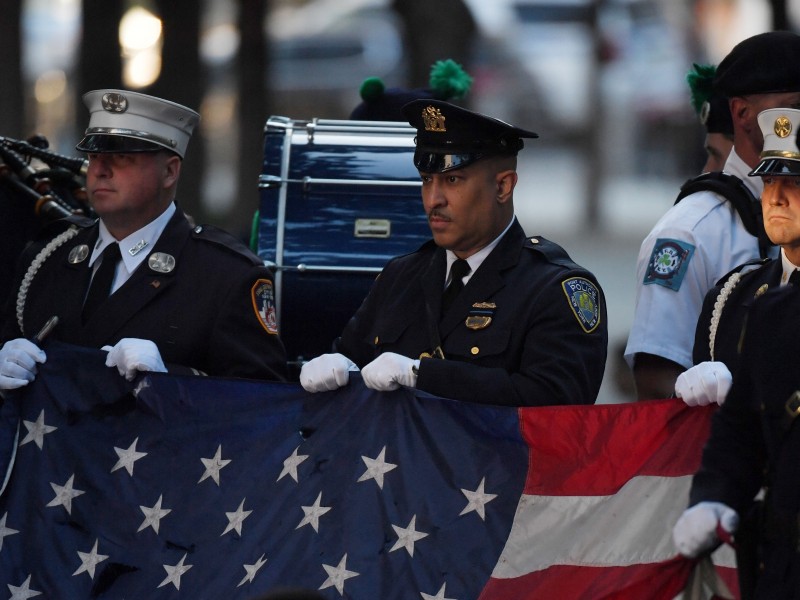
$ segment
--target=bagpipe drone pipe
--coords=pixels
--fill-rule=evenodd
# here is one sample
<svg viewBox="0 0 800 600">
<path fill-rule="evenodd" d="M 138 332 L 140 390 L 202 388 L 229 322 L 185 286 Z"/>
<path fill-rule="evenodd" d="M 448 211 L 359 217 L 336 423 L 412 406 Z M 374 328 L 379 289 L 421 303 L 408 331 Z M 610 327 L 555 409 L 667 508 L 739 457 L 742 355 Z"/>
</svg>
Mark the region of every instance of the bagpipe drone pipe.
<svg viewBox="0 0 800 600">
<path fill-rule="evenodd" d="M 39 235 L 42 229 L 58 219 L 74 215 L 93 216 L 87 200 L 85 185 L 85 175 L 88 162 L 83 159 L 67 157 L 50 150 L 48 140 L 42 136 L 34 136 L 25 141 L 0 136 L 0 257 L 0 303 L 5 302 L 11 291 L 17 259 L 25 246 Z"/>
</svg>

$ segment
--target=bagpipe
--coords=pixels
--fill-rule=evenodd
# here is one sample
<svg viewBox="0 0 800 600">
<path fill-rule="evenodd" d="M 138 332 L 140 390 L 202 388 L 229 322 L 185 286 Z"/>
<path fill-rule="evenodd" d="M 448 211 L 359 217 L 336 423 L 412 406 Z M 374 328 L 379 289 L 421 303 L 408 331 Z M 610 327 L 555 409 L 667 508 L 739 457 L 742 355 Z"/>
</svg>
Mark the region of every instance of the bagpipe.
<svg viewBox="0 0 800 600">
<path fill-rule="evenodd" d="M 43 225 L 57 219 L 73 215 L 91 216 L 92 212 L 85 189 L 85 177 L 89 162 L 84 159 L 65 156 L 49 149 L 49 142 L 44 136 L 36 135 L 24 141 L 0 136 L 0 188 L 16 199 L 21 198 L 30 201 L 30 209 Z"/>
</svg>

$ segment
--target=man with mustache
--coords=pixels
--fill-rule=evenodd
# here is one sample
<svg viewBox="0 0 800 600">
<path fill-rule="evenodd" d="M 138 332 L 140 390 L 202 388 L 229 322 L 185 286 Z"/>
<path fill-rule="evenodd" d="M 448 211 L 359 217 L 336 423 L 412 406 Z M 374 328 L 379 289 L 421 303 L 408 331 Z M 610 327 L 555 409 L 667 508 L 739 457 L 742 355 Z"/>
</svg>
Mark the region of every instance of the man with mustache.
<svg viewBox="0 0 800 600">
<path fill-rule="evenodd" d="M 83 95 L 90 112 L 89 126 L 77 149 L 88 154 L 87 193 L 99 220 L 73 219 L 61 223 L 61 231 L 35 244 L 22 255 L 17 290 L 9 303 L 0 352 L 0 391 L 21 387 L 34 379 L 38 365 L 46 361 L 46 354 L 32 339 L 52 315 L 60 319 L 50 337 L 68 343 L 108 350 L 106 363 L 131 380 L 140 370 L 281 380 L 286 377 L 285 353 L 277 332 L 272 275 L 255 255 L 234 237 L 209 225 L 193 227 L 175 202 L 183 157 L 199 115 L 186 107 L 154 97 L 122 90 L 96 90 Z"/>
<path fill-rule="evenodd" d="M 415 252 L 388 262 L 369 294 L 334 345 L 334 352 L 317 357 L 303 366 L 300 379 L 304 389 L 313 392 L 332 390 L 348 383 L 350 371 L 360 369 L 366 386 L 384 392 L 404 386 L 455 399 L 516 406 L 594 403 L 603 377 L 607 348 L 606 310 L 603 293 L 594 276 L 573 262 L 561 247 L 541 237 L 527 237 L 514 215 L 513 194 L 517 179 L 517 152 L 523 148 L 523 138 L 536 138 L 537 134 L 442 101 L 416 99 L 403 107 L 403 114 L 417 130 L 414 161 L 422 180 L 422 198 L 433 238 Z"/>
</svg>

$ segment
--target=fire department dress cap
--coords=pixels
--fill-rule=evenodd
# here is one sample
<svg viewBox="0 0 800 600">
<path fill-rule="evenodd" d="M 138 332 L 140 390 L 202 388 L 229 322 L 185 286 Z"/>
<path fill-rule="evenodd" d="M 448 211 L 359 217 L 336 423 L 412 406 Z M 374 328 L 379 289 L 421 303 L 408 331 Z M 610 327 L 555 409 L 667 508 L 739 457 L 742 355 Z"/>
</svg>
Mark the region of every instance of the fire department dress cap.
<svg viewBox="0 0 800 600">
<path fill-rule="evenodd" d="M 414 100 L 403 107 L 403 115 L 417 131 L 414 163 L 419 172 L 438 173 L 465 167 L 484 157 L 503 155 L 516 155 L 524 146 L 522 138 L 538 138 L 537 133 L 518 128 L 500 120 L 471 111 L 444 101 L 428 100 Z"/>
<path fill-rule="evenodd" d="M 140 93 L 122 90 L 107 89 L 91 91 L 83 95 L 83 100 L 90 112 L 90 121 L 84 137 L 76 146 L 77 150 L 90 153 L 111 153 L 152 152 L 164 149 L 170 150 L 183 158 L 193 130 L 201 118 L 197 112 L 176 103 Z"/>
<path fill-rule="evenodd" d="M 800 150 L 797 144 L 797 135 L 800 128 L 800 110 L 783 108 L 776 108 L 763 111 L 758 115 L 758 121 L 764 140 L 763 150 L 760 155 L 761 161 L 749 176 L 800 176 Z"/>
<path fill-rule="evenodd" d="M 797 57 L 800 56 L 800 35 L 787 31 L 774 31 L 756 35 L 746 39 L 737 44 L 718 66 L 713 89 L 729 98 L 753 94 L 800 91 L 800 62 Z"/>
</svg>

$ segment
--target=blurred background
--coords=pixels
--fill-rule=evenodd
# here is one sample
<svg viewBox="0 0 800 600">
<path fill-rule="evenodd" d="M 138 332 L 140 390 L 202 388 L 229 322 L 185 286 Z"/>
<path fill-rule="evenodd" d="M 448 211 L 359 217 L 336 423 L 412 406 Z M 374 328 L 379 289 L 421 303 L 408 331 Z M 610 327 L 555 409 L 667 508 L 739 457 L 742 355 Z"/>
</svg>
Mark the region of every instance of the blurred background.
<svg viewBox="0 0 800 600">
<path fill-rule="evenodd" d="M 125 88 L 161 96 L 199 110 L 203 119 L 189 149 L 179 192 L 182 207 L 198 221 L 218 224 L 246 240 L 259 197 L 257 183 L 263 159 L 263 128 L 267 117 L 346 119 L 359 100 L 358 89 L 365 77 L 380 76 L 388 87 L 426 87 L 431 63 L 444 58 L 456 59 L 475 78 L 472 88 L 461 104 L 540 133 L 521 154 L 516 210 L 528 234 L 541 234 L 565 246 L 575 260 L 595 272 L 605 290 L 609 309 L 610 354 L 601 401 L 625 400 L 630 377 L 618 358 L 630 324 L 635 292 L 635 265 L 639 244 L 660 215 L 672 204 L 681 183 L 698 172 L 704 161 L 702 127 L 691 107 L 685 77 L 692 63 L 718 63 L 739 40 L 770 29 L 797 29 L 800 5 L 797 0 L 0 0 L 4 16 L 0 23 L 0 136 L 21 139 L 44 134 L 52 149 L 71 156 L 89 118 L 79 96 L 94 88 Z"/>
</svg>

